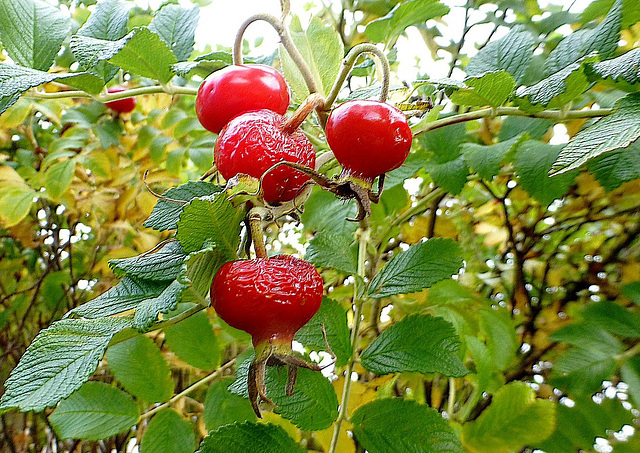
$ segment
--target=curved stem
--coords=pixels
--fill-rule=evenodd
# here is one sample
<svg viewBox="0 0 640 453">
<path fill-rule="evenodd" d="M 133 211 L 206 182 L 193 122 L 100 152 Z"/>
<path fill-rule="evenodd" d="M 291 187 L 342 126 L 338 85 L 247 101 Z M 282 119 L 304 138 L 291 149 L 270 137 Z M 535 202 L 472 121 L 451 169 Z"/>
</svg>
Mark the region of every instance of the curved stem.
<svg viewBox="0 0 640 453">
<path fill-rule="evenodd" d="M 354 293 L 353 297 L 354 311 L 353 325 L 351 335 L 352 354 L 347 365 L 344 378 L 345 380 L 340 404 L 339 415 L 334 425 L 334 429 L 329 450 L 329 453 L 335 453 L 337 449 L 339 437 L 343 422 L 348 419 L 348 405 L 352 382 L 351 375 L 352 375 L 357 355 L 362 313 L 362 309 L 365 299 L 361 299 L 359 295 L 358 282 L 358 278 L 356 278 L 354 284 Z M 366 264 L 367 250 L 370 238 L 370 231 L 366 220 L 361 222 L 360 227 L 357 233 L 359 238 L 358 264 L 357 273 L 358 277 L 363 278 L 366 273 Z"/>
<path fill-rule="evenodd" d="M 382 89 L 380 95 L 380 101 L 385 102 L 387 98 L 389 89 L 390 69 L 389 63 L 385 54 L 373 44 L 367 43 L 363 43 L 353 47 L 349 52 L 343 61 L 342 68 L 325 102 L 325 108 L 329 109 L 337 97 L 345 81 L 360 55 L 364 53 L 372 54 L 378 57 L 382 66 Z"/>
<path fill-rule="evenodd" d="M 224 371 L 236 363 L 236 358 L 233 358 L 210 374 L 191 385 L 181 392 L 172 397 L 170 400 L 140 415 L 138 421 L 148 418 L 163 409 L 169 407 L 177 401 L 195 390 L 220 376 Z"/>
<path fill-rule="evenodd" d="M 443 118 L 430 122 L 417 124 L 412 130 L 414 136 L 439 128 L 459 123 L 497 116 L 514 116 L 549 119 L 560 121 L 566 121 L 576 119 L 596 118 L 609 115 L 614 112 L 614 109 L 598 109 L 576 110 L 563 111 L 561 110 L 547 110 L 531 113 L 522 110 L 516 107 L 499 107 L 482 109 Z"/>
<path fill-rule="evenodd" d="M 278 34 L 283 46 L 300 71 L 304 79 L 310 93 L 314 93 L 318 92 L 317 83 L 310 69 L 294 43 L 289 33 L 287 28 L 281 20 L 269 14 L 261 13 L 250 17 L 242 23 L 236 35 L 233 47 L 233 63 L 237 65 L 242 64 L 242 44 L 243 36 L 248 26 L 254 22 L 261 20 L 270 24 Z"/>
</svg>

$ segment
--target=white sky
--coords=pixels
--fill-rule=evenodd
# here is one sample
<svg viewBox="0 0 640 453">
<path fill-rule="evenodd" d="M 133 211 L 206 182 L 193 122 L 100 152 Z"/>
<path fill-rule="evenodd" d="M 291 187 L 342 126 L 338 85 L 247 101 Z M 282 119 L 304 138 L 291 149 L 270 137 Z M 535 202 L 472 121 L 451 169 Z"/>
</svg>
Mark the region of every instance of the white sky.
<svg viewBox="0 0 640 453">
<path fill-rule="evenodd" d="M 267 13 L 280 16 L 280 0 L 214 0 L 210 5 L 201 8 L 199 25 L 196 34 L 196 46 L 201 49 L 206 44 L 232 46 L 236 31 L 241 23 L 249 16 L 258 13 Z M 402 37 L 397 41 L 399 68 L 398 73 L 400 79 L 410 81 L 415 79 L 418 72 L 428 72 L 431 78 L 446 77 L 448 70 L 448 63 L 446 59 L 435 62 L 431 61 L 429 52 L 417 30 L 409 28 L 406 37 Z M 446 19 L 449 26 L 440 26 L 443 37 L 443 45 L 451 39 L 458 40 L 462 32 L 465 0 L 444 0 L 444 3 L 452 8 Z M 260 49 L 262 54 L 271 53 L 277 46 L 278 39 L 276 34 L 267 24 L 258 22 L 251 25 L 245 34 L 245 38 L 251 42 L 260 37 L 264 37 L 264 41 Z M 462 51 L 468 54 L 474 53 L 474 44 L 485 40 L 492 27 L 491 23 L 475 27 L 467 37 L 468 43 Z M 320 0 L 311 1 L 303 0 L 291 0 L 292 12 L 299 15 L 304 24 L 313 13 L 317 13 L 320 8 L 316 6 L 307 11 L 304 7 L 313 4 L 321 4 Z M 582 11 L 592 0 L 565 1 L 561 0 L 539 0 L 541 6 L 552 4 L 568 7 L 573 4 L 570 11 Z M 162 0 L 138 0 L 139 4 L 157 7 Z M 478 13 L 470 18 L 470 23 L 480 21 L 485 14 Z M 338 6 L 340 2 L 336 0 L 324 0 L 326 4 Z M 497 39 L 509 30 L 505 29 L 495 34 L 493 39 Z M 492 5 L 483 5 L 479 11 L 485 11 L 493 9 Z M 453 78 L 463 79 L 463 74 L 454 72 Z M 416 67 L 416 61 L 420 61 L 420 68 Z M 189 2 L 180 0 L 187 7 Z M 446 53 L 442 55 L 448 57 Z"/>
</svg>

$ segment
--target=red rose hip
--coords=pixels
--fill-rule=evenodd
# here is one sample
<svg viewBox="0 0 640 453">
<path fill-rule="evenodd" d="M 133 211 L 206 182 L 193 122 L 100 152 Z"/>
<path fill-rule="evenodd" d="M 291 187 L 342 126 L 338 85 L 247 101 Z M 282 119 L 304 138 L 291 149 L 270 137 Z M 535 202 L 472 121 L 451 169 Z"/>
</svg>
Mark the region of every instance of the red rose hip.
<svg viewBox="0 0 640 453">
<path fill-rule="evenodd" d="M 320 307 L 323 294 L 323 280 L 313 265 L 303 260 L 287 255 L 279 255 L 272 258 L 258 258 L 250 260 L 240 260 L 228 262 L 220 268 L 215 277 L 211 289 L 211 300 L 216 313 L 231 326 L 249 333 L 252 337 L 255 347 L 267 342 L 286 345 L 289 349 L 296 332 L 313 317 Z"/>
<path fill-rule="evenodd" d="M 114 111 L 120 113 L 128 113 L 134 110 L 136 106 L 136 101 L 135 97 L 129 97 L 131 98 L 126 98 L 108 102 L 105 103 L 105 106 Z M 115 93 L 122 92 L 126 90 L 126 88 L 121 86 L 116 85 L 107 89 L 107 93 Z"/>
<path fill-rule="evenodd" d="M 404 162 L 409 152 L 412 139 L 412 133 L 405 116 L 400 110 L 384 102 L 365 100 L 353 100 L 344 103 L 334 109 L 328 119 L 326 126 L 326 135 L 327 141 L 339 163 L 344 167 L 343 176 L 352 176 L 370 183 L 378 176 L 400 167 Z"/>
<path fill-rule="evenodd" d="M 290 101 L 289 88 L 281 74 L 273 67 L 256 64 L 254 65 L 235 65 L 224 68 L 209 75 L 203 82 L 199 88 L 196 99 L 196 114 L 201 124 L 208 130 L 218 134 L 230 120 L 239 115 L 254 110 L 267 109 L 283 115 L 287 111 Z"/>
<path fill-rule="evenodd" d="M 240 172 L 260 179 L 266 171 L 278 162 L 287 161 L 304 165 L 313 168 L 315 164 L 315 151 L 312 144 L 302 132 L 297 129 L 291 132 L 284 129 L 283 124 L 285 120 L 283 116 L 269 110 L 260 110 L 243 114 L 231 120 L 220 133 L 214 148 L 214 159 L 216 167 L 224 178 L 228 180 Z M 265 200 L 270 203 L 285 202 L 294 198 L 309 179 L 305 174 L 297 170 L 283 165 L 274 169 L 264 177 L 262 186 Z"/>
</svg>

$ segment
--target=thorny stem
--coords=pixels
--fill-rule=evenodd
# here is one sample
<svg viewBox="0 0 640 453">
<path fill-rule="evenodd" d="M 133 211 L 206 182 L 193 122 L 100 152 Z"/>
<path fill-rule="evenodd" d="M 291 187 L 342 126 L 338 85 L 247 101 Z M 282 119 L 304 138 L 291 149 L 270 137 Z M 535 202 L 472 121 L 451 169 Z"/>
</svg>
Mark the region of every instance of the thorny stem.
<svg viewBox="0 0 640 453">
<path fill-rule="evenodd" d="M 336 99 L 345 81 L 360 55 L 364 53 L 369 53 L 378 57 L 381 63 L 382 71 L 382 87 L 380 95 L 380 101 L 385 102 L 388 95 L 390 81 L 390 69 L 388 60 L 385 54 L 373 44 L 367 43 L 363 43 L 353 47 L 344 59 L 341 70 L 325 102 L 325 108 L 329 109 Z"/>
<path fill-rule="evenodd" d="M 311 71 L 292 39 L 287 28 L 281 20 L 270 14 L 261 13 L 251 16 L 242 23 L 238 30 L 233 47 L 233 63 L 236 65 L 242 64 L 243 60 L 242 55 L 242 46 L 243 36 L 248 26 L 254 22 L 262 20 L 270 24 L 279 35 L 281 43 L 302 74 L 310 94 L 318 92 L 317 83 Z"/>
<path fill-rule="evenodd" d="M 172 397 L 170 400 L 140 415 L 138 421 L 148 418 L 163 409 L 170 406 L 180 399 L 191 393 L 202 386 L 217 378 L 226 370 L 235 364 L 237 358 L 233 358 L 210 374 L 191 385 L 181 392 Z"/>
<path fill-rule="evenodd" d="M 353 324 L 351 336 L 352 355 L 347 365 L 344 377 L 344 383 L 338 418 L 336 420 L 330 446 L 329 453 L 336 453 L 340 433 L 343 422 L 348 419 L 348 405 L 352 382 L 351 376 L 352 374 L 357 355 L 363 304 L 366 300 L 359 298 L 358 277 L 354 282 L 354 293 L 353 297 L 354 313 Z M 366 219 L 360 222 L 360 227 L 357 233 L 359 246 L 357 274 L 359 278 L 364 278 L 366 273 L 366 263 L 367 251 L 370 239 L 370 231 Z"/>
</svg>

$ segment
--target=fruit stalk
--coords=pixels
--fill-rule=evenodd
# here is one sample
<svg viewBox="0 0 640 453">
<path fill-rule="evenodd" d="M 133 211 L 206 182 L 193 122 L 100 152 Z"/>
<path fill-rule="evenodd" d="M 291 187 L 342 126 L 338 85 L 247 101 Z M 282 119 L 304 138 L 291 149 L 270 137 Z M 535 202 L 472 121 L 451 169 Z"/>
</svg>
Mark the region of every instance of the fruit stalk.
<svg viewBox="0 0 640 453">
<path fill-rule="evenodd" d="M 262 222 L 263 218 L 259 211 L 254 207 L 249 214 L 249 223 L 251 232 L 251 236 L 257 258 L 268 258 L 268 255 L 265 244 L 262 226 Z"/>
<path fill-rule="evenodd" d="M 390 68 L 388 60 L 385 54 L 373 44 L 367 43 L 363 43 L 353 47 L 344 59 L 341 71 L 338 76 L 330 92 L 325 101 L 325 108 L 329 109 L 336 99 L 345 81 L 360 55 L 364 53 L 368 53 L 377 56 L 381 64 L 382 74 L 382 86 L 379 100 L 385 103 L 388 95 L 390 80 Z"/>
<path fill-rule="evenodd" d="M 269 14 L 261 13 L 252 16 L 245 20 L 240 26 L 236 35 L 233 47 L 233 64 L 238 65 L 243 63 L 242 50 L 242 46 L 243 36 L 248 26 L 254 22 L 261 20 L 266 22 L 273 27 L 280 37 L 281 43 L 302 74 L 310 94 L 318 92 L 318 87 L 315 79 L 311 71 L 292 39 L 287 28 L 281 20 Z"/>
<path fill-rule="evenodd" d="M 358 277 L 354 281 L 354 287 L 353 302 L 354 308 L 353 325 L 351 335 L 351 339 L 352 355 L 347 364 L 344 379 L 345 379 L 340 404 L 339 414 L 335 424 L 330 446 L 329 453 L 336 453 L 340 433 L 343 422 L 348 419 L 348 406 L 352 382 L 351 377 L 358 352 L 359 337 L 363 305 L 366 299 L 359 296 Z M 365 219 L 360 222 L 360 227 L 357 232 L 358 240 L 358 257 L 357 276 L 363 279 L 366 274 L 366 265 L 367 251 L 370 239 L 370 233 L 368 221 Z"/>
<path fill-rule="evenodd" d="M 296 111 L 295 111 L 293 115 L 285 120 L 282 125 L 282 129 L 285 133 L 290 134 L 294 132 L 314 109 L 321 110 L 324 106 L 324 100 L 317 92 L 309 95 Z"/>
</svg>

